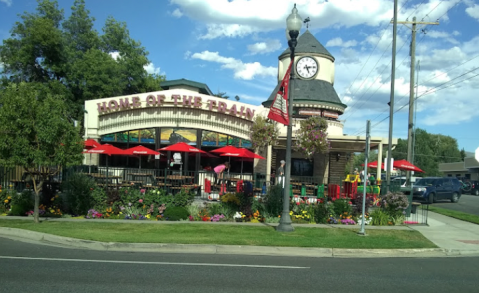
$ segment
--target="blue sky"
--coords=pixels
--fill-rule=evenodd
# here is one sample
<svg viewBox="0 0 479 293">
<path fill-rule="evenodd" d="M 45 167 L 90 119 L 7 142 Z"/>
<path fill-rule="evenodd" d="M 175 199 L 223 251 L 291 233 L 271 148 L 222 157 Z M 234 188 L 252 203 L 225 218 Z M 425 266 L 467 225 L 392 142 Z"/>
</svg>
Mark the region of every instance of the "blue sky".
<svg viewBox="0 0 479 293">
<path fill-rule="evenodd" d="M 348 105 L 347 111 L 339 118 L 345 121 L 344 134 L 365 136 L 366 120 L 371 120 L 373 136 L 388 137 L 391 69 L 393 0 L 220 0 L 101 0 L 86 0 L 86 5 L 95 19 L 96 29 L 100 32 L 109 14 L 119 21 L 126 22 L 132 38 L 141 42 L 149 53 L 150 64 L 148 71 L 163 74 L 169 80 L 182 78 L 206 83 L 214 93 L 224 92 L 231 97 L 238 95 L 242 102 L 258 105 L 269 97 L 277 82 L 278 57 L 287 47 L 285 36 L 285 21 L 295 2 L 302 18 L 310 17 L 310 31 L 336 59 L 335 88 L 343 103 Z M 448 135 L 457 139 L 459 147 L 472 152 L 479 146 L 478 126 L 479 122 L 479 4 L 472 0 L 398 0 L 399 20 L 411 20 L 415 15 L 418 21 L 439 21 L 439 25 L 418 26 L 416 60 L 420 62 L 416 125 L 430 133 Z M 409 88 L 409 45 L 411 38 L 411 29 L 403 25 L 398 25 L 395 93 L 394 137 L 403 138 L 407 136 Z M 14 22 L 19 20 L 17 15 L 26 11 L 33 12 L 37 5 L 35 0 L 0 0 L 0 39 L 6 39 Z M 58 0 L 68 18 L 73 0 Z"/>
</svg>

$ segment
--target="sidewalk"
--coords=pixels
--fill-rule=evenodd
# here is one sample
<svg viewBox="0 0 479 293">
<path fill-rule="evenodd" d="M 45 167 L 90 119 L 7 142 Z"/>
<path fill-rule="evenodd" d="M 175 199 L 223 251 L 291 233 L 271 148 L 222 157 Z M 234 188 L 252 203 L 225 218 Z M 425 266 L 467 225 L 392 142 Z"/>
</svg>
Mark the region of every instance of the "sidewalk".
<svg viewBox="0 0 479 293">
<path fill-rule="evenodd" d="M 479 225 L 463 221 L 436 213 L 428 211 L 428 226 L 417 226 L 411 225 L 410 227 L 424 235 L 428 239 L 439 247 L 451 254 L 459 254 L 463 255 L 472 254 L 479 255 Z"/>
<path fill-rule="evenodd" d="M 109 243 L 77 239 L 18 229 L 0 227 L 0 237 L 5 237 L 22 241 L 27 241 L 53 245 L 70 248 L 116 251 L 126 251 L 176 253 L 234 254 L 317 257 L 347 257 L 356 258 L 361 257 L 365 258 L 376 257 L 437 257 L 460 256 L 479 256 L 479 225 L 466 222 L 435 213 L 429 211 L 428 226 L 413 225 L 407 226 L 365 226 L 366 234 L 368 230 L 380 229 L 399 230 L 406 230 L 413 229 L 421 233 L 440 248 L 433 249 L 353 249 L 319 248 L 273 247 L 224 245 L 196 245 L 174 244 L 118 243 Z M 113 220 L 89 220 L 61 218 L 49 218 L 48 221 L 95 221 L 120 223 L 157 224 L 167 224 L 190 223 L 184 222 Z M 293 226 L 300 226 L 328 228 L 343 228 L 360 230 L 360 226 L 293 224 Z M 265 224 L 243 223 L 233 223 L 225 222 L 216 224 L 265 225 Z M 2 217 L 2 219 L 15 219 L 32 220 L 32 218 L 20 217 Z M 207 222 L 190 222 L 207 224 Z M 273 226 L 278 224 L 266 224 Z"/>
</svg>

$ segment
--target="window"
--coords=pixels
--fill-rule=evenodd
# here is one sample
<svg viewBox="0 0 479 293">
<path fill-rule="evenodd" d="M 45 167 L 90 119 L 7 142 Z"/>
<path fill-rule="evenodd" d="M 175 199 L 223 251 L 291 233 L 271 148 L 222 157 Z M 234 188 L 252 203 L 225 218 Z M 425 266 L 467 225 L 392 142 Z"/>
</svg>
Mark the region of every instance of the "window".
<svg viewBox="0 0 479 293">
<path fill-rule="evenodd" d="M 312 160 L 304 159 L 291 159 L 292 163 L 291 168 L 291 175 L 294 176 L 313 176 L 313 162 Z"/>
</svg>

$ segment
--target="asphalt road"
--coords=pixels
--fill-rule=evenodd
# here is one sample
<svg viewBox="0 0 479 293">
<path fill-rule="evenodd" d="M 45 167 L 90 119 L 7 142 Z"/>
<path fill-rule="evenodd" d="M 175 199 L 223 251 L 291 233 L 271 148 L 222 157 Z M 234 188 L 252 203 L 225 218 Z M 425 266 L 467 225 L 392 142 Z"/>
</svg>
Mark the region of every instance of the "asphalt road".
<svg viewBox="0 0 479 293">
<path fill-rule="evenodd" d="M 120 292 L 287 292 L 463 292 L 477 292 L 477 265 L 479 258 L 332 258 L 282 257 L 226 255 L 140 253 L 108 252 L 63 248 L 0 238 L 0 292 Z"/>
<path fill-rule="evenodd" d="M 467 194 L 463 194 L 460 199 L 458 203 L 451 203 L 450 200 L 442 200 L 435 203 L 433 205 L 441 208 L 459 211 L 479 216 L 479 196 L 471 195 Z"/>
</svg>

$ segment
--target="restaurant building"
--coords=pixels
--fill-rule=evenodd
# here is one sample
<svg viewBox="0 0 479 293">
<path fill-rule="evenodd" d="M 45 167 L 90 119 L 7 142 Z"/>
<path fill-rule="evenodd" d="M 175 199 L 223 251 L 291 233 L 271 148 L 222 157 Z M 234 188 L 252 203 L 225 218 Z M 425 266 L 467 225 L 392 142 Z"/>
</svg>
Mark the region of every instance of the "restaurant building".
<svg viewBox="0 0 479 293">
<path fill-rule="evenodd" d="M 184 79 L 166 81 L 161 83 L 161 91 L 91 100 L 85 102 L 85 138 L 93 138 L 102 143 L 109 143 L 124 149 L 138 145 L 142 145 L 156 150 L 171 144 L 182 141 L 203 150 L 208 151 L 227 145 L 248 148 L 252 147 L 250 140 L 250 128 L 256 115 L 267 116 L 290 61 L 290 50 L 286 49 L 279 57 L 278 68 L 278 84 L 261 105 L 253 105 L 234 100 L 225 99 L 214 96 L 206 84 Z M 290 89 L 294 97 L 293 110 L 293 139 L 300 120 L 316 115 L 328 120 L 328 135 L 331 145 L 329 152 L 322 154 L 315 154 L 311 160 L 305 158 L 303 154 L 292 151 L 291 176 L 311 176 L 322 178 L 325 184 L 332 178 L 344 177 L 346 164 L 352 159 L 355 152 L 365 152 L 365 136 L 350 136 L 343 133 L 344 124 L 340 119 L 347 106 L 341 102 L 334 88 L 334 58 L 308 30 L 298 38 L 294 68 L 297 78 Z M 243 161 L 243 173 L 257 173 L 270 174 L 276 170 L 281 160 L 285 159 L 286 127 L 280 124 L 279 144 L 255 151 L 267 159 L 265 160 Z M 200 170 L 228 160 L 223 157 L 213 158 L 206 156 L 184 155 L 184 169 Z M 166 168 L 172 154 L 158 157 L 143 157 L 141 166 L 145 169 L 159 169 Z M 138 159 L 121 156 L 112 156 L 109 162 L 109 166 L 128 167 L 138 167 Z M 371 137 L 370 148 L 379 150 L 379 157 L 388 142 L 387 138 Z M 105 158 L 85 156 L 85 163 L 103 166 Z M 313 73 L 303 71 L 303 64 L 316 67 Z M 239 172 L 239 165 L 234 163 L 230 172 Z M 393 139 L 393 144 L 397 144 L 397 139 Z"/>
</svg>

